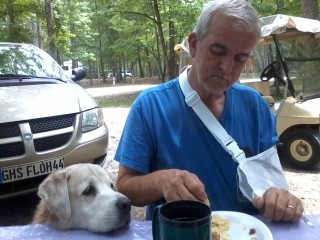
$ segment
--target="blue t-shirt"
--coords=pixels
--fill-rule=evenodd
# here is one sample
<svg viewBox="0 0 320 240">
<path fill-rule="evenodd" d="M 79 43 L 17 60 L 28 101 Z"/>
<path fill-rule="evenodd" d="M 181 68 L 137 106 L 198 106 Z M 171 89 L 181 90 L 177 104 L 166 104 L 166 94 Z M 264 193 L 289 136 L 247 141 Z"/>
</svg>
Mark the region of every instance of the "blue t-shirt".
<svg viewBox="0 0 320 240">
<path fill-rule="evenodd" d="M 203 182 L 210 201 L 212 210 L 221 210 L 238 211 L 250 213 L 255 210 L 252 204 L 243 196 L 238 187 L 237 170 L 237 165 L 204 125 L 193 109 L 186 105 L 184 97 L 177 78 L 168 82 L 146 90 L 142 92 L 133 104 L 127 119 L 115 157 L 120 164 L 145 174 L 159 170 L 173 168 L 187 170 L 197 175 L 199 179 Z M 275 117 L 260 94 L 250 87 L 239 84 L 235 84 L 226 91 L 226 100 L 223 114 L 218 120 L 244 151 L 248 157 L 263 152 L 278 142 Z M 151 210 L 146 217 L 150 219 L 154 205 L 150 204 Z M 155 205 L 162 203 L 161 199 Z"/>
</svg>

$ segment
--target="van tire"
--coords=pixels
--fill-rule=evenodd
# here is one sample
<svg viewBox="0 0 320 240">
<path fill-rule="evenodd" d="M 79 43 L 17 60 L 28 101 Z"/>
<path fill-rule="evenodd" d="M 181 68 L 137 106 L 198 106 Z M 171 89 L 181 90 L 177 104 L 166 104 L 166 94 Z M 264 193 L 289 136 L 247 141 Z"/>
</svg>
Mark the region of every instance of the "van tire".
<svg viewBox="0 0 320 240">
<path fill-rule="evenodd" d="M 283 150 L 284 158 L 293 165 L 299 168 L 304 169 L 311 169 L 318 165 L 320 161 L 320 133 L 312 129 L 299 129 L 291 132 L 286 135 L 283 140 Z"/>
</svg>

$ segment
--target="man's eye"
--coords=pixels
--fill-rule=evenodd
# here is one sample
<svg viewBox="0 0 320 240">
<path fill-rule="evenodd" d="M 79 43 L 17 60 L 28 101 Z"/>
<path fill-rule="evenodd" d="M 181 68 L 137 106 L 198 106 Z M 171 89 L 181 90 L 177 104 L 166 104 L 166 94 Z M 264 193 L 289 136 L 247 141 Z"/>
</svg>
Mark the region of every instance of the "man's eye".
<svg viewBox="0 0 320 240">
<path fill-rule="evenodd" d="M 236 57 L 236 61 L 240 62 L 241 63 L 245 63 L 247 61 L 248 57 L 248 55 L 242 54 L 238 54 L 240 55 L 236 55 L 235 59 Z"/>
<path fill-rule="evenodd" d="M 226 50 L 222 48 L 216 47 L 215 47 L 211 49 L 212 54 L 220 56 L 222 56 L 226 54 Z"/>
</svg>

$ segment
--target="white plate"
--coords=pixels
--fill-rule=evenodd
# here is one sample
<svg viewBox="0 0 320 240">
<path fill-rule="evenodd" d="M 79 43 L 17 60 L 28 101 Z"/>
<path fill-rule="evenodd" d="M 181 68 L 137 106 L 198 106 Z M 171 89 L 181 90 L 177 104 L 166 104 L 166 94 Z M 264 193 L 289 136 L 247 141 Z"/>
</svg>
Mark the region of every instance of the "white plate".
<svg viewBox="0 0 320 240">
<path fill-rule="evenodd" d="M 216 214 L 230 221 L 231 223 L 230 228 L 228 232 L 229 235 L 232 240 L 250 240 L 254 239 L 261 240 L 273 240 L 273 238 L 271 232 L 267 226 L 262 222 L 258 219 L 250 215 L 238 212 L 228 211 L 214 211 L 213 210 L 212 215 Z M 249 235 L 249 231 L 253 228 L 254 228 L 256 233 L 252 235 Z"/>
</svg>

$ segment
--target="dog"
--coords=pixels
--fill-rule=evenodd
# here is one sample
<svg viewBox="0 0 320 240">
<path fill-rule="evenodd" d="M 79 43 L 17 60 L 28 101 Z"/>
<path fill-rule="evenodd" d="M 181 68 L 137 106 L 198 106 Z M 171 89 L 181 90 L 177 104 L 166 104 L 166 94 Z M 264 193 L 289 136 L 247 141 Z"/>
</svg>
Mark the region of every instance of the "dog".
<svg viewBox="0 0 320 240">
<path fill-rule="evenodd" d="M 109 232 L 118 229 L 130 223 L 131 201 L 121 193 L 117 192 L 108 172 L 98 165 L 92 164 L 81 163 L 72 165 L 52 173 L 40 184 L 37 193 L 40 198 L 40 202 L 37 206 L 32 219 L 32 224 L 47 224 L 51 225 L 57 229 L 63 230 L 72 229 L 85 229 L 94 232 Z"/>
</svg>

